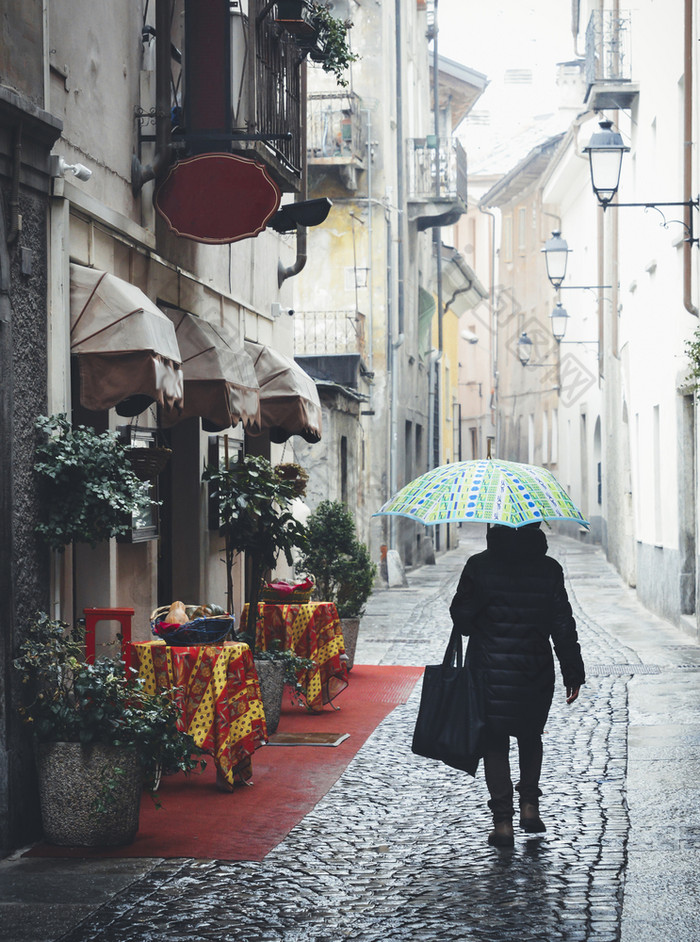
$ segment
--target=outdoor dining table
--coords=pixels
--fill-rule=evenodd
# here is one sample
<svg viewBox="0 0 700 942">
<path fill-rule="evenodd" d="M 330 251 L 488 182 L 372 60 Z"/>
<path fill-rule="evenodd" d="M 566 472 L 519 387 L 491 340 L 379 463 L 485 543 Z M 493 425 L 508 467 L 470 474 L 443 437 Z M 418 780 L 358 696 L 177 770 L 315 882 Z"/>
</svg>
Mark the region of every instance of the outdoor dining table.
<svg viewBox="0 0 700 942">
<path fill-rule="evenodd" d="M 255 644 L 262 650 L 269 650 L 277 641 L 282 649 L 293 651 L 298 656 L 315 662 L 315 667 L 299 671 L 298 677 L 308 709 L 313 712 L 322 710 L 324 704 L 329 704 L 348 684 L 348 673 L 344 662 L 341 658 L 345 651 L 342 629 L 335 604 L 330 602 L 278 603 L 260 603 Z M 241 616 L 241 632 L 246 630 L 248 609 L 246 605 Z"/>
<path fill-rule="evenodd" d="M 174 689 L 173 696 L 180 710 L 179 728 L 191 734 L 197 746 L 213 757 L 217 771 L 217 781 L 221 787 L 232 790 L 235 785 L 247 781 L 252 775 L 252 754 L 267 741 L 267 731 L 257 672 L 249 646 L 242 643 L 226 643 L 222 645 L 171 646 L 158 639 L 153 641 L 134 643 L 133 650 L 138 661 L 138 674 L 144 680 L 146 692 L 153 693 Z"/>
</svg>

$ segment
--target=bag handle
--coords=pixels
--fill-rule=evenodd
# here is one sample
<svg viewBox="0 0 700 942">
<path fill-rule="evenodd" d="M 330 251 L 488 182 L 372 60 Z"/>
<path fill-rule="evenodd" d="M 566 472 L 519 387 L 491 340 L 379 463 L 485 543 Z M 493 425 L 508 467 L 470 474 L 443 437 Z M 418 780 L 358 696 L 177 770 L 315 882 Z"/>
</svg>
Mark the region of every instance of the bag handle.
<svg viewBox="0 0 700 942">
<path fill-rule="evenodd" d="M 463 664 L 462 638 L 461 634 L 454 625 L 450 636 L 443 660 L 443 667 L 451 667 L 455 660 L 457 668 L 462 668 Z"/>
</svg>

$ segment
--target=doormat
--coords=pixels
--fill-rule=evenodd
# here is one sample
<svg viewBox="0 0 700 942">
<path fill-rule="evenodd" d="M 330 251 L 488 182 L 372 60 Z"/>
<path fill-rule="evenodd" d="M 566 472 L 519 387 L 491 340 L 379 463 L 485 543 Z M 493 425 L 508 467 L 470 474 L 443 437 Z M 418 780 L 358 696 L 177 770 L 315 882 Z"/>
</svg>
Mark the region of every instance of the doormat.
<svg viewBox="0 0 700 942">
<path fill-rule="evenodd" d="M 268 745 L 277 746 L 320 746 L 333 747 L 337 746 L 350 737 L 350 733 L 316 732 L 277 732 L 268 739 Z"/>
</svg>

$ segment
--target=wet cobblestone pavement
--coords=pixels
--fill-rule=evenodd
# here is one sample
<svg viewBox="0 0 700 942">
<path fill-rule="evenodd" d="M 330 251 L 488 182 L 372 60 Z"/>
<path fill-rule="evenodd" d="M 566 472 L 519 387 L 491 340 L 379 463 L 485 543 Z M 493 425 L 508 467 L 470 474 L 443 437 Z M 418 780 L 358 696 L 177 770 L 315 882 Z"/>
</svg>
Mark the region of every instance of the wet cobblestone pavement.
<svg viewBox="0 0 700 942">
<path fill-rule="evenodd" d="M 577 589 L 591 574 L 580 567 L 576 541 L 550 537 L 552 552 L 565 566 L 589 678 L 578 702 L 567 708 L 560 679 L 546 732 L 541 809 L 548 829 L 545 835 L 517 834 L 514 850 L 498 850 L 485 844 L 490 822 L 482 771 L 474 778 L 411 754 L 410 743 L 420 692 L 420 682 L 407 704 L 397 707 L 372 735 L 331 791 L 263 862 L 247 863 L 182 860 L 164 860 L 63 938 L 62 942 L 340 942 L 390 942 L 448 940 L 465 942 L 619 942 L 629 820 L 625 794 L 629 681 L 640 656 L 612 635 L 578 602 Z M 483 547 L 482 533 L 420 572 L 420 586 L 389 590 L 374 593 L 361 629 L 356 663 L 426 664 L 440 661 L 450 628 L 448 606 L 466 555 Z M 605 566 L 596 574 L 600 591 L 606 592 Z"/>
</svg>

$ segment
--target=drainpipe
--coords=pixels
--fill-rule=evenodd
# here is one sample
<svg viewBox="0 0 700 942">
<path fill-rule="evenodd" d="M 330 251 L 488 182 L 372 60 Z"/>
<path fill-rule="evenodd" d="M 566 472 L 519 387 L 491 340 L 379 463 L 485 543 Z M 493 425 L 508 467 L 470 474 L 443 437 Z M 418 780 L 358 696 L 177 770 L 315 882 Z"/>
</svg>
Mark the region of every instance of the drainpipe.
<svg viewBox="0 0 700 942">
<path fill-rule="evenodd" d="M 22 121 L 17 124 L 15 135 L 14 150 L 12 171 L 11 188 L 9 201 L 10 215 L 10 228 L 6 238 L 7 244 L 13 244 L 16 240 L 21 230 L 21 217 L 19 211 L 19 196 L 20 174 L 22 147 Z"/>
<path fill-rule="evenodd" d="M 301 66 L 300 87 L 300 96 L 304 107 L 300 110 L 301 122 L 301 153 L 302 161 L 301 188 L 296 198 L 297 202 L 306 200 L 308 196 L 307 126 L 306 108 L 307 96 L 307 65 L 305 60 Z M 280 288 L 286 279 L 299 274 L 305 266 L 307 259 L 307 226 L 296 225 L 296 240 L 297 252 L 295 262 L 290 266 L 285 268 L 279 260 L 278 264 L 278 287 Z"/>
<path fill-rule="evenodd" d="M 696 210 L 689 204 L 692 197 L 693 104 L 693 39 L 692 35 L 693 19 L 693 0 L 685 0 L 684 45 L 684 112 L 683 199 L 686 203 L 684 210 L 684 222 L 689 232 L 692 221 L 691 214 Z M 685 240 L 683 248 L 683 300 L 685 309 L 694 316 L 699 316 L 699 311 L 692 299 L 692 244 Z"/>
<path fill-rule="evenodd" d="M 490 339 L 491 348 L 490 353 L 493 387 L 492 414 L 492 423 L 495 430 L 496 452 L 500 455 L 500 420 L 498 396 L 498 323 L 495 299 L 496 230 L 496 218 L 495 213 L 485 209 L 479 204 L 478 208 L 481 213 L 490 217 L 491 252 L 489 282 L 489 290 L 490 320 L 491 324 Z"/>
</svg>

